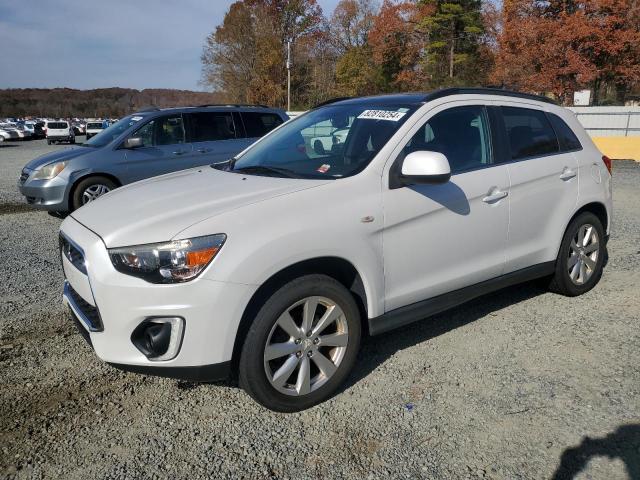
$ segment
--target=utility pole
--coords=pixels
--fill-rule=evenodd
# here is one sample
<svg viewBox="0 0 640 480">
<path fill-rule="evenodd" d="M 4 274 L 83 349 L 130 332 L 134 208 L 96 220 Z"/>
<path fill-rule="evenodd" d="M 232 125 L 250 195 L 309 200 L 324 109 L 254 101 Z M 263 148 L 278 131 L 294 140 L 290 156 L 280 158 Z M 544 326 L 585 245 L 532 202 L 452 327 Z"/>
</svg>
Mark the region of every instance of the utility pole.
<svg viewBox="0 0 640 480">
<path fill-rule="evenodd" d="M 286 63 L 287 73 L 287 111 L 290 111 L 291 107 L 290 102 L 291 76 L 290 68 L 291 66 L 291 56 L 290 58 L 291 53 L 290 48 L 291 44 L 291 40 L 287 40 L 287 59 Z"/>
</svg>

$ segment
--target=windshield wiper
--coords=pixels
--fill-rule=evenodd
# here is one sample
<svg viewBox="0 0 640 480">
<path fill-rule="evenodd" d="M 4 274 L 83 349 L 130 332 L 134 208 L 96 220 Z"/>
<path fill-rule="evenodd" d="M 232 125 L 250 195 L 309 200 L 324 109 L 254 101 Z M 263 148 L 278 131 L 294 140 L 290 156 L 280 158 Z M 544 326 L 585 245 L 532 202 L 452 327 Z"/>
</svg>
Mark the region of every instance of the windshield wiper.
<svg viewBox="0 0 640 480">
<path fill-rule="evenodd" d="M 290 178 L 300 178 L 297 174 L 291 170 L 285 168 L 269 166 L 261 165 L 256 165 L 250 166 L 243 167 L 229 171 L 235 172 L 248 173 L 257 173 L 276 174 L 279 176 L 284 176 Z"/>
</svg>

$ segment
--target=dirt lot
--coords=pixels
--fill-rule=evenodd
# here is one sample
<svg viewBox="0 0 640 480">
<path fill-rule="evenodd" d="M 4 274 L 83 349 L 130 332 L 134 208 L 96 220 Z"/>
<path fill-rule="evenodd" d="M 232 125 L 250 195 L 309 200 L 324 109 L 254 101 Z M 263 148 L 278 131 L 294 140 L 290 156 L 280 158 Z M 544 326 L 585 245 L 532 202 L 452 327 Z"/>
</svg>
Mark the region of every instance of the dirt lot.
<svg viewBox="0 0 640 480">
<path fill-rule="evenodd" d="M 609 246 L 610 260 L 600 285 L 588 294 L 572 299 L 550 294 L 533 284 L 511 288 L 400 330 L 365 341 L 357 369 L 345 389 L 333 399 L 304 413 L 285 415 L 265 411 L 232 384 L 195 385 L 119 372 L 101 363 L 76 332 L 61 303 L 62 277 L 56 250 L 59 219 L 24 207 L 15 185 L 21 167 L 34 156 L 59 147 L 37 142 L 0 145 L 0 355 L 0 476 L 8 478 L 381 478 L 457 478 L 538 479 L 549 478 L 640 479 L 640 163 L 615 162 L 615 225 Z"/>
</svg>

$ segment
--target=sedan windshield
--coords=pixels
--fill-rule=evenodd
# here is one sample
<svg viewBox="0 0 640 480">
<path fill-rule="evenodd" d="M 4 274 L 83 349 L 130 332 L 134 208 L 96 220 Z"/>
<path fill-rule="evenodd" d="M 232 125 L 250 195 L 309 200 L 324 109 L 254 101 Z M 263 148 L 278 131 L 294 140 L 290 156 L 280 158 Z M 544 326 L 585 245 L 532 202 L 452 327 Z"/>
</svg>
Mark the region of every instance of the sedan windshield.
<svg viewBox="0 0 640 480">
<path fill-rule="evenodd" d="M 230 170 L 250 174 L 299 178 L 328 179 L 336 179 L 354 175 L 363 170 L 397 130 L 416 109 L 416 105 L 377 105 L 357 104 L 355 105 L 330 105 L 313 110 L 287 123 L 257 143 L 231 163 Z"/>
<path fill-rule="evenodd" d="M 110 143 L 131 127 L 136 124 L 144 118 L 142 115 L 132 115 L 123 118 L 82 144 L 91 147 L 102 147 Z"/>
</svg>

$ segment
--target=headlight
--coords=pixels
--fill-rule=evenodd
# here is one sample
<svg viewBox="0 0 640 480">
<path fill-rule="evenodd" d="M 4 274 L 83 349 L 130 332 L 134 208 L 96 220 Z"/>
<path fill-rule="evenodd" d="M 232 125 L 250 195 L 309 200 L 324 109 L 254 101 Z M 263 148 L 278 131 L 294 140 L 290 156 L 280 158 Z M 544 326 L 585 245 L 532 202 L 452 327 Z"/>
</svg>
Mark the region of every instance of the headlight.
<svg viewBox="0 0 640 480">
<path fill-rule="evenodd" d="M 172 283 L 185 282 L 193 279 L 213 260 L 226 240 L 226 235 L 221 234 L 207 236 L 161 243 L 109 249 L 109 255 L 114 266 L 119 272 L 138 277 L 152 283 Z"/>
<path fill-rule="evenodd" d="M 36 179 L 44 179 L 46 180 L 55 178 L 59 174 L 63 171 L 67 164 L 67 162 L 56 162 L 58 163 L 53 163 L 45 166 L 38 170 L 36 172 L 33 178 Z"/>
</svg>

